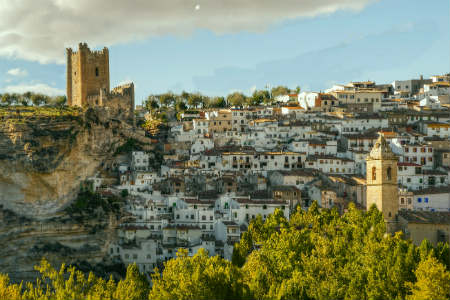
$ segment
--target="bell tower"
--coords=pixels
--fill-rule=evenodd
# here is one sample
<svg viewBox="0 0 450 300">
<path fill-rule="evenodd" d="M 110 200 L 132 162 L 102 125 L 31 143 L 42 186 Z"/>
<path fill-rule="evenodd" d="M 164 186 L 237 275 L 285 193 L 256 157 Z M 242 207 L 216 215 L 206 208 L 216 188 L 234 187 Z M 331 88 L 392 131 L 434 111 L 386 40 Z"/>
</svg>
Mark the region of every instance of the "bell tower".
<svg viewBox="0 0 450 300">
<path fill-rule="evenodd" d="M 383 136 L 380 135 L 366 160 L 367 165 L 366 172 L 367 199 L 366 206 L 368 211 L 373 204 L 382 212 L 386 223 L 387 231 L 391 233 L 395 232 L 397 224 L 397 214 L 399 209 L 398 198 L 397 167 L 398 158 L 393 152 Z"/>
</svg>

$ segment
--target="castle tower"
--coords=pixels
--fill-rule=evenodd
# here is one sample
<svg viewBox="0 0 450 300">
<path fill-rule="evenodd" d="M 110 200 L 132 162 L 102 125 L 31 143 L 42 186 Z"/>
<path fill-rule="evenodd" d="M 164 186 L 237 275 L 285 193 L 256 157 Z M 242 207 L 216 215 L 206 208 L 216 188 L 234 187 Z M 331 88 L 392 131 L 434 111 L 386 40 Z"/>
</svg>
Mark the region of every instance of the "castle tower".
<svg viewBox="0 0 450 300">
<path fill-rule="evenodd" d="M 91 51 L 86 43 L 80 43 L 79 46 L 78 52 L 74 52 L 71 48 L 66 49 L 67 53 L 67 98 L 69 106 L 86 106 L 88 97 L 91 96 L 96 96 L 100 97 L 100 90 L 109 93 L 110 89 L 109 66 L 109 52 L 106 47 L 99 51 Z"/>
<path fill-rule="evenodd" d="M 366 173 L 367 197 L 367 201 L 366 206 L 368 211 L 373 204 L 383 213 L 387 228 L 387 231 L 392 233 L 396 230 L 397 218 L 396 218 L 399 208 L 398 199 L 397 166 L 398 158 L 393 152 L 383 136 L 380 136 L 376 142 L 369 155 L 366 159 L 367 166 Z"/>
</svg>

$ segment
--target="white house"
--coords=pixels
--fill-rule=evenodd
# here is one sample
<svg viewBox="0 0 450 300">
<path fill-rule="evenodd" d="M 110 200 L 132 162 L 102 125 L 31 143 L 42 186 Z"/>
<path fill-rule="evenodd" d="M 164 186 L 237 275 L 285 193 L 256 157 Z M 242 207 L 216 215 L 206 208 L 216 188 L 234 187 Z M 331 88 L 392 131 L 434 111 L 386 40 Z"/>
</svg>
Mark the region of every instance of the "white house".
<svg viewBox="0 0 450 300">
<path fill-rule="evenodd" d="M 450 211 L 450 186 L 445 186 L 447 187 L 433 188 L 418 190 L 413 192 L 414 196 L 413 197 L 413 210 L 440 211 Z"/>
<path fill-rule="evenodd" d="M 346 158 L 342 158 L 334 156 L 318 155 L 314 155 L 312 156 L 308 156 L 305 163 L 305 167 L 315 169 L 325 173 L 344 174 L 354 174 L 355 170 L 355 162 L 352 160 Z"/>
<path fill-rule="evenodd" d="M 148 154 L 142 151 L 133 151 L 132 154 L 131 165 L 131 169 L 134 171 L 146 171 L 148 168 L 150 159 Z"/>
</svg>

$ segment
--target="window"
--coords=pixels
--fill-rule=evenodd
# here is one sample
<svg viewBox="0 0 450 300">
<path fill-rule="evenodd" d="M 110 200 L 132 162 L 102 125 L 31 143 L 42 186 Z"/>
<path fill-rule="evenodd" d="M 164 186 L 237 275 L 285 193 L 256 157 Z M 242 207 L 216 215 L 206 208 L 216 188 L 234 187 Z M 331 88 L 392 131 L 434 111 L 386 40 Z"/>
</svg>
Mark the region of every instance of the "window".
<svg viewBox="0 0 450 300">
<path fill-rule="evenodd" d="M 373 167 L 372 170 L 372 180 L 376 180 L 376 167 Z"/>
<path fill-rule="evenodd" d="M 146 256 L 148 260 L 151 259 L 151 255 L 150 254 L 146 254 L 148 255 Z"/>
<path fill-rule="evenodd" d="M 392 175 L 391 172 L 391 167 L 388 167 L 387 170 L 387 180 L 391 180 Z"/>
<path fill-rule="evenodd" d="M 425 197 L 424 200 L 425 203 L 428 203 L 428 199 L 429 201 L 428 197 Z"/>
<path fill-rule="evenodd" d="M 419 197 L 417 200 L 419 204 L 420 203 L 422 202 L 422 198 Z"/>
<path fill-rule="evenodd" d="M 97 66 L 95 69 L 95 76 L 98 77 L 99 75 L 99 70 Z"/>
</svg>

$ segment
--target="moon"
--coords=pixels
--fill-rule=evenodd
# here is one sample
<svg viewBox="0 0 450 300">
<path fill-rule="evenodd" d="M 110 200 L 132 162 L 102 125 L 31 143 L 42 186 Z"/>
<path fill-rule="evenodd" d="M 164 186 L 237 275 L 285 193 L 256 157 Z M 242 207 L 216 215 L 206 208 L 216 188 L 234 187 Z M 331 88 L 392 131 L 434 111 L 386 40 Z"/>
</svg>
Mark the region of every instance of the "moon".
<svg viewBox="0 0 450 300">
<path fill-rule="evenodd" d="M 195 7 L 196 12 L 197 11 L 200 10 L 200 6 L 198 3 Z"/>
</svg>

